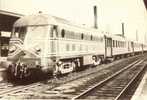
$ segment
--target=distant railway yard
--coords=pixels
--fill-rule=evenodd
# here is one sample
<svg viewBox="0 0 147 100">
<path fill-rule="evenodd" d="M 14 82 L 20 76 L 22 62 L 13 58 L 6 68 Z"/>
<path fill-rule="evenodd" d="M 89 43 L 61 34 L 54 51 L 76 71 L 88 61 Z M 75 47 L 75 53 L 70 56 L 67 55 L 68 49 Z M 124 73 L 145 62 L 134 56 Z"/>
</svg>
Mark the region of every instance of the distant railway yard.
<svg viewBox="0 0 147 100">
<path fill-rule="evenodd" d="M 143 54 L 145 55 L 139 55 L 131 57 L 120 59 L 110 63 L 104 64 L 99 65 L 95 67 L 91 66 L 87 66 L 86 69 L 60 76 L 60 77 L 51 78 L 41 81 L 34 82 L 21 85 L 23 84 L 18 84 L 5 81 L 1 81 L 0 86 L 1 86 L 0 91 L 0 98 L 3 99 L 96 99 L 100 100 L 104 99 L 111 100 L 125 100 L 130 100 L 134 93 L 144 74 L 146 70 L 147 58 L 146 59 L 147 54 Z"/>
</svg>

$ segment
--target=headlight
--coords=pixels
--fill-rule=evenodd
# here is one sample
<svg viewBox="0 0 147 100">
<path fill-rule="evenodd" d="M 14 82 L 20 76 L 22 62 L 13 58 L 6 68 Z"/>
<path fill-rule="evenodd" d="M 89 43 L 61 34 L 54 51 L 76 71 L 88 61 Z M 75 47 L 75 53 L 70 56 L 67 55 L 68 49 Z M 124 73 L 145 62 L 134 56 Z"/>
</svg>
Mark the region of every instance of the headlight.
<svg viewBox="0 0 147 100">
<path fill-rule="evenodd" d="M 15 51 L 16 51 L 17 47 L 13 45 L 14 46 L 10 46 L 9 48 L 9 52 L 12 53 Z"/>
<path fill-rule="evenodd" d="M 41 51 L 41 48 L 37 47 L 35 47 L 35 53 L 39 55 Z"/>
</svg>

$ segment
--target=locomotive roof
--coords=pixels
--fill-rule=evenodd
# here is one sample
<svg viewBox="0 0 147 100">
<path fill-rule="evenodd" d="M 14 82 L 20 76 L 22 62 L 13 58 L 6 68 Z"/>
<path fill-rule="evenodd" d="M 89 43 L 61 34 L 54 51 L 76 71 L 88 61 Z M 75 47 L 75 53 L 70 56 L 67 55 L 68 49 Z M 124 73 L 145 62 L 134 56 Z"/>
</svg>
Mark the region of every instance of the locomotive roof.
<svg viewBox="0 0 147 100">
<path fill-rule="evenodd" d="M 85 28 L 84 26 L 76 25 L 65 19 L 53 16 L 46 14 L 37 14 L 33 15 L 30 15 L 22 17 L 15 22 L 13 26 L 13 27 L 17 27 L 30 26 L 45 25 L 51 25 L 49 24 L 54 25 L 59 25 L 61 29 L 62 28 L 66 30 L 66 29 L 76 32 L 76 31 L 78 32 L 82 32 L 80 33 L 84 32 L 88 34 L 90 34 L 88 33 L 95 35 L 100 35 L 98 36 L 103 35 L 104 35 L 103 33 L 98 30 L 90 28 Z M 100 34 L 97 34 L 98 33 Z"/>
<path fill-rule="evenodd" d="M 129 39 L 124 38 L 126 37 L 119 36 L 112 34 L 108 34 L 104 33 L 101 31 L 97 29 L 91 28 L 85 28 L 84 26 L 76 25 L 65 19 L 53 16 L 46 14 L 34 14 L 36 15 L 32 15 L 24 16 L 19 19 L 14 23 L 13 27 L 17 27 L 30 26 L 47 25 L 59 25 L 61 29 L 62 28 L 65 29 L 66 31 L 66 29 L 70 31 L 78 32 L 95 35 L 100 36 L 107 35 L 105 36 L 110 37 L 114 39 L 115 40 L 119 40 L 124 41 Z"/>
<path fill-rule="evenodd" d="M 14 27 L 26 26 L 41 25 L 47 25 L 52 24 L 57 25 L 59 23 L 68 23 L 69 25 L 70 22 L 64 19 L 52 16 L 45 14 L 37 14 L 33 15 L 30 15 L 22 17 L 19 19 L 14 23 Z"/>
</svg>

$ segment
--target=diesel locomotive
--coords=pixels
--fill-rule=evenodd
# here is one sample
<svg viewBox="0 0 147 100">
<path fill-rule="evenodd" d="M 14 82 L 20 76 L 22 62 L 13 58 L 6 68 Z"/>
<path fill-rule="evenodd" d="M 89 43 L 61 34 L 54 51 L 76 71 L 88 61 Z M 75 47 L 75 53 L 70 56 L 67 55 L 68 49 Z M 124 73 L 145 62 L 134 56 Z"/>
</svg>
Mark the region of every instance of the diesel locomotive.
<svg viewBox="0 0 147 100">
<path fill-rule="evenodd" d="M 85 67 L 82 65 L 97 65 L 111 58 L 116 59 L 114 58 L 125 56 L 130 56 L 139 53 L 144 53 L 147 49 L 147 45 L 136 41 L 132 41 L 124 37 L 105 33 L 100 30 L 91 28 L 84 28 L 86 27 L 76 25 L 64 19 L 49 15 L 45 14 L 38 14 L 36 15 L 31 15 L 25 16 L 19 19 L 14 23 L 11 37 L 9 45 L 9 51 L 8 55 L 9 67 L 11 67 L 11 73 L 15 76 L 21 77 L 26 77 L 28 74 L 28 69 L 39 68 L 42 72 L 46 73 L 57 74 L 63 74 L 72 72 Z M 17 71 L 19 68 L 19 72 Z"/>
</svg>

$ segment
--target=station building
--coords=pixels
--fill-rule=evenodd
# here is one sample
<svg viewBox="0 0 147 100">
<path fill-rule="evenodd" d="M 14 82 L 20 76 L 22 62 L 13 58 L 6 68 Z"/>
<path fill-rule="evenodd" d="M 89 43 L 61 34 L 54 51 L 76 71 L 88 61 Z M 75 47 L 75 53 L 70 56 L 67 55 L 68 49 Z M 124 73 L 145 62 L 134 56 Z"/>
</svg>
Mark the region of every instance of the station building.
<svg viewBox="0 0 147 100">
<path fill-rule="evenodd" d="M 8 47 L 11 34 L 12 28 L 12 27 L 15 21 L 19 18 L 23 16 L 22 14 L 18 14 L 16 13 L 3 10 L 0 9 L 0 57 L 6 57 L 8 53 Z"/>
</svg>

